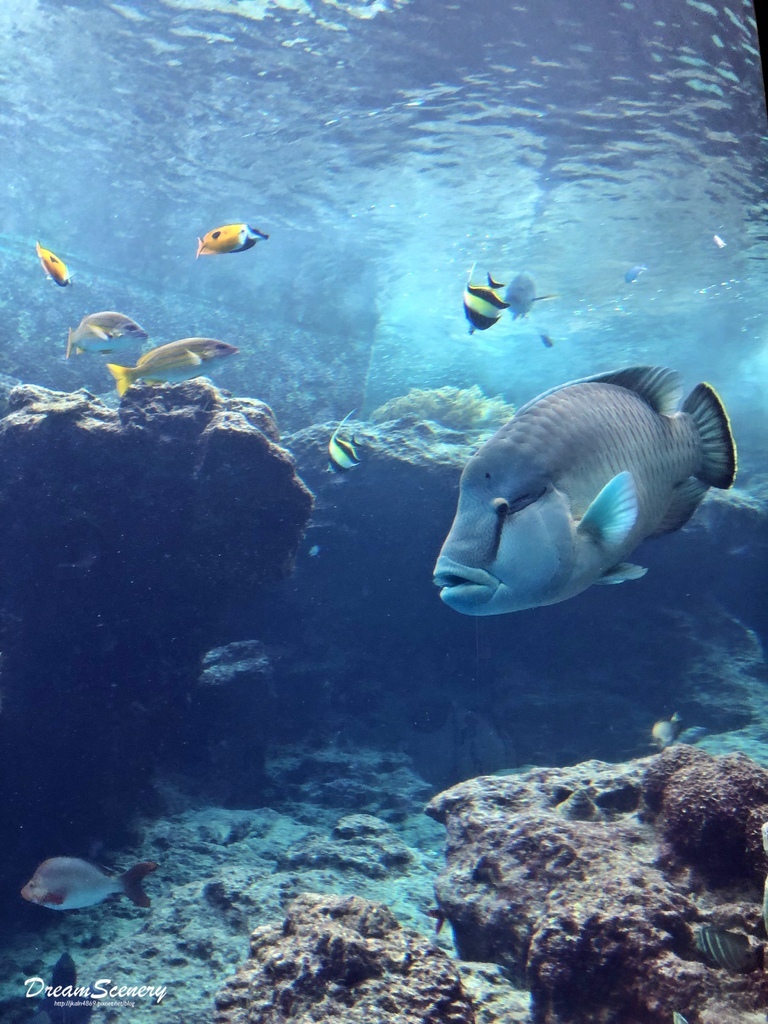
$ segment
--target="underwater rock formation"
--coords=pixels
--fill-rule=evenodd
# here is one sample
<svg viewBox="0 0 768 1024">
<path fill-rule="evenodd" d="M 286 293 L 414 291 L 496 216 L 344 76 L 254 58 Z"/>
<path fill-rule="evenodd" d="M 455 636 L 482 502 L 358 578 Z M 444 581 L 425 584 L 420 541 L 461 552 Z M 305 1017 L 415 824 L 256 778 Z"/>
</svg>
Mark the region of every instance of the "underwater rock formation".
<svg viewBox="0 0 768 1024">
<path fill-rule="evenodd" d="M 465 993 L 456 968 L 447 955 L 418 933 L 401 927 L 389 909 L 355 896 L 344 897 L 303 894 L 290 903 L 284 923 L 259 927 L 252 933 L 250 958 L 218 994 L 213 1024 L 277 1024 L 288 1019 L 298 1024 L 335 1020 L 350 1024 L 373 1024 L 476 1024 L 472 1003 Z"/>
<path fill-rule="evenodd" d="M 531 988 L 533 1024 L 591 1024 L 597 1020 L 668 1024 L 675 1010 L 692 1022 L 736 1020 L 765 1006 L 768 995 L 768 976 L 761 970 L 738 974 L 711 963 L 696 945 L 699 928 L 707 925 L 730 931 L 750 952 L 744 963 L 762 964 L 764 944 L 759 887 L 749 872 L 732 878 L 728 890 L 708 888 L 690 872 L 691 862 L 679 856 L 673 868 L 663 856 L 667 835 L 654 827 L 646 797 L 658 805 L 659 783 L 665 765 L 697 764 L 707 778 L 715 809 L 720 799 L 736 798 L 742 807 L 754 790 L 754 779 L 725 767 L 726 778 L 721 789 L 717 774 L 724 761 L 683 747 L 621 766 L 590 761 L 572 768 L 531 770 L 522 775 L 478 778 L 458 785 L 431 800 L 426 812 L 448 828 L 447 863 L 436 884 L 438 905 L 452 926 L 458 954 L 464 959 L 493 961 L 503 966 L 514 980 Z M 595 810 L 587 817 L 575 818 L 562 812 L 577 793 L 589 799 Z"/>
<path fill-rule="evenodd" d="M 297 475 L 292 457 L 277 444 L 277 428 L 269 407 L 253 399 L 231 398 L 204 381 L 173 385 L 132 387 L 115 411 L 83 391 L 66 395 L 26 384 L 10 392 L 10 413 L 0 420 L 0 502 L 4 525 L 0 542 L 0 625 L 4 647 L 4 705 L 0 723 L 0 770 L 16 781 L 4 804 L 7 827 L 24 838 L 24 870 L 57 849 L 80 850 L 94 834 L 129 820 L 132 807 L 149 798 L 149 781 L 160 764 L 197 753 L 181 741 L 188 726 L 188 698 L 195 685 L 203 652 L 221 641 L 225 613 L 288 575 L 312 507 L 312 496 Z"/>
</svg>

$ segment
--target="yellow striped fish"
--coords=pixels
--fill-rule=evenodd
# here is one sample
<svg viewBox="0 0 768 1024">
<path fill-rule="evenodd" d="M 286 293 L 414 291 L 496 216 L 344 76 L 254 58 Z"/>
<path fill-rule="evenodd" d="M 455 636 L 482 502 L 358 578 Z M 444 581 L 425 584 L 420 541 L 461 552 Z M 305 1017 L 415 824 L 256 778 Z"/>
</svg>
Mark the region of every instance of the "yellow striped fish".
<svg viewBox="0 0 768 1024">
<path fill-rule="evenodd" d="M 210 366 L 225 357 L 239 352 L 236 347 L 218 340 L 207 338 L 188 338 L 161 346 L 150 351 L 141 356 L 134 368 L 108 363 L 107 368 L 115 378 L 118 394 L 122 396 L 128 388 L 139 379 L 152 383 L 180 382 L 206 374 Z"/>
</svg>

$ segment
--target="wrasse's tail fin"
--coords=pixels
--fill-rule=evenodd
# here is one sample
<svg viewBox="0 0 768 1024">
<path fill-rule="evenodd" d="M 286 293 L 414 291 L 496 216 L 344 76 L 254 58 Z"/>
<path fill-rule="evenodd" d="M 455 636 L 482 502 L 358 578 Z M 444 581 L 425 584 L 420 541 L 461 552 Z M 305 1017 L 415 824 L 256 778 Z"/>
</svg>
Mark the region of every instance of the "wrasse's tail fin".
<svg viewBox="0 0 768 1024">
<path fill-rule="evenodd" d="M 736 446 L 731 430 L 728 416 L 721 400 L 713 388 L 708 383 L 699 383 L 685 400 L 682 407 L 682 411 L 691 415 L 698 430 L 702 445 L 703 463 L 699 478 L 709 486 L 726 489 L 731 487 L 735 479 L 737 464 Z"/>
<path fill-rule="evenodd" d="M 145 908 L 150 906 L 151 900 L 142 887 L 142 881 L 149 874 L 158 869 L 158 863 L 151 861 L 144 861 L 136 864 L 122 875 L 120 880 L 124 894 L 136 905 Z"/>
<path fill-rule="evenodd" d="M 65 358 L 68 359 L 70 358 L 72 350 L 72 335 L 73 333 L 71 328 L 68 328 L 68 334 L 67 345 Z"/>
<path fill-rule="evenodd" d="M 196 255 L 196 260 L 202 253 L 203 255 L 204 242 L 202 238 L 198 237 L 197 242 L 198 240 L 198 245 Z"/>
<path fill-rule="evenodd" d="M 134 368 L 113 364 L 107 363 L 106 366 L 115 379 L 118 395 L 122 397 L 127 390 L 134 382 L 136 378 Z"/>
</svg>

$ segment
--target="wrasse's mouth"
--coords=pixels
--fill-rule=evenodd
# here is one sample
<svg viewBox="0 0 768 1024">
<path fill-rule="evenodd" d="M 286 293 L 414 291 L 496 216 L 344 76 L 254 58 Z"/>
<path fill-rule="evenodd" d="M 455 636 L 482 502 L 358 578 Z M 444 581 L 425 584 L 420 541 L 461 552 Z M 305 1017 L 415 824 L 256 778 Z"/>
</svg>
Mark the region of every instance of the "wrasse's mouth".
<svg viewBox="0 0 768 1024">
<path fill-rule="evenodd" d="M 441 590 L 440 597 L 448 605 L 458 611 L 473 614 L 473 610 L 491 600 L 500 584 L 498 578 L 485 570 L 457 563 L 445 558 L 440 558 L 434 570 L 434 582 Z"/>
</svg>

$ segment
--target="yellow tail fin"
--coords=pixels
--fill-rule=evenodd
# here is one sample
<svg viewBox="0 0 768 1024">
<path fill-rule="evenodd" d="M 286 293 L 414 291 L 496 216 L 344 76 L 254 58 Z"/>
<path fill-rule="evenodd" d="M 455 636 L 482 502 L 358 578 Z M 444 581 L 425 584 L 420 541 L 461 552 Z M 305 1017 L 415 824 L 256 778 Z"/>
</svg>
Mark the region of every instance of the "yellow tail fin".
<svg viewBox="0 0 768 1024">
<path fill-rule="evenodd" d="M 133 383 L 136 379 L 133 368 L 114 364 L 107 363 L 106 367 L 112 374 L 115 379 L 118 395 L 122 396 Z"/>
</svg>

